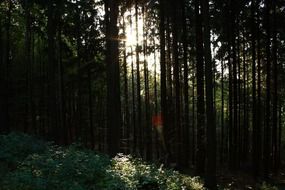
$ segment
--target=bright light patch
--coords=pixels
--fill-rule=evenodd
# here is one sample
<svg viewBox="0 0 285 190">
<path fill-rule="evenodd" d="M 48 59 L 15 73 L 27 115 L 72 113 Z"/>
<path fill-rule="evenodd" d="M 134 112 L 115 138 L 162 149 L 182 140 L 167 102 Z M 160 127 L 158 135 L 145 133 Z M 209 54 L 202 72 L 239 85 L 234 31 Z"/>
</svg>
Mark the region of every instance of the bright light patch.
<svg viewBox="0 0 285 190">
<path fill-rule="evenodd" d="M 137 63 L 136 56 L 136 51 L 139 51 L 139 56 L 140 70 L 144 69 L 144 63 L 146 63 L 149 71 L 151 72 L 155 72 L 160 73 L 159 60 L 159 56 L 155 56 L 160 54 L 155 50 L 157 52 L 150 52 L 145 55 L 144 54 L 144 47 L 147 43 L 147 46 L 152 46 L 157 45 L 159 39 L 151 40 L 146 36 L 146 31 L 144 31 L 144 17 L 143 19 L 140 9 L 139 12 L 138 19 L 138 23 L 136 23 L 135 11 L 133 7 L 132 9 L 127 11 L 124 13 L 125 29 L 125 35 L 124 39 L 126 48 L 128 69 L 129 68 L 131 68 L 131 64 L 134 64 L 135 70 L 136 68 L 136 61 Z"/>
</svg>

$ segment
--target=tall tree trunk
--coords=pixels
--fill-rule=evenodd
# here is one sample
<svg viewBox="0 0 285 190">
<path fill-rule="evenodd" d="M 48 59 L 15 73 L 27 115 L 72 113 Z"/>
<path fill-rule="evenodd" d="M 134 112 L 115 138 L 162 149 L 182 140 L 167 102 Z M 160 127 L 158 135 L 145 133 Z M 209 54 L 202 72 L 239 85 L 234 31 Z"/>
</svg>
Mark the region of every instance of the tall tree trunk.
<svg viewBox="0 0 285 190">
<path fill-rule="evenodd" d="M 264 151 L 263 149 L 264 154 L 263 159 L 264 171 L 264 178 L 268 178 L 269 176 L 270 162 L 270 152 L 271 130 L 271 52 L 270 48 L 271 42 L 270 38 L 271 38 L 270 20 L 271 2 L 270 0 L 266 0 L 265 3 L 265 21 L 266 41 L 266 91 L 266 106 L 264 136 Z"/>
<path fill-rule="evenodd" d="M 94 130 L 93 113 L 94 113 L 93 108 L 93 100 L 92 96 L 93 98 L 92 87 L 92 74 L 90 70 L 88 72 L 88 95 L 89 111 L 89 123 L 90 137 L 90 141 L 91 149 L 94 149 L 95 147 L 95 137 Z"/>
<path fill-rule="evenodd" d="M 196 174 L 200 176 L 204 174 L 205 166 L 205 113 L 204 92 L 204 68 L 203 47 L 203 35 L 201 21 L 202 21 L 202 17 L 200 13 L 200 8 L 199 0 L 195 0 L 195 15 L 196 45 L 196 63 L 197 91 L 197 145 L 196 162 L 196 166 L 195 170 Z"/>
<path fill-rule="evenodd" d="M 257 122 L 256 100 L 256 35 L 255 6 L 255 0 L 252 0 L 251 3 L 251 33 L 252 33 L 251 37 L 251 41 L 252 61 L 252 126 L 253 130 L 252 134 L 253 144 L 253 157 L 252 161 L 253 165 L 253 172 L 254 176 L 257 176 L 259 171 L 259 158 L 261 157 L 258 157 L 257 150 L 259 145 L 256 143 L 258 142 L 257 138 L 258 138 L 256 134 L 259 126 L 257 126 Z"/>
<path fill-rule="evenodd" d="M 110 10 L 105 14 L 108 14 L 107 26 L 106 40 L 107 42 L 106 46 L 107 48 L 106 53 L 107 75 L 107 120 L 108 138 L 107 143 L 108 141 L 108 151 L 111 156 L 113 156 L 120 151 L 120 141 L 121 119 L 121 114 L 120 91 L 120 85 L 119 62 L 118 37 L 118 31 L 117 22 L 119 10 L 119 5 L 117 0 L 108 0 L 107 8 Z"/>
<path fill-rule="evenodd" d="M 278 141 L 277 137 L 278 131 L 278 76 L 279 72 L 278 74 L 277 45 L 277 30 L 276 11 L 276 1 L 273 1 L 273 36 L 272 57 L 273 71 L 272 76 L 273 74 L 273 97 L 274 97 L 272 101 L 273 106 L 272 111 L 272 141 L 273 169 L 275 173 L 277 173 L 279 168 L 278 163 Z"/>
<path fill-rule="evenodd" d="M 258 27 L 257 28 L 256 32 L 257 42 L 257 99 L 256 118 L 256 124 L 257 128 L 255 136 L 256 140 L 257 149 L 256 150 L 256 157 L 259 158 L 263 157 L 262 156 L 262 144 L 261 146 L 262 141 L 261 132 L 262 134 L 263 123 L 261 119 L 257 119 L 262 117 L 261 114 L 262 107 L 261 96 L 261 76 L 262 78 L 261 71 L 261 56 L 260 37 L 260 32 L 259 27 Z M 257 8 L 257 27 L 258 25 L 259 26 L 259 11 Z M 256 174 L 258 174 L 260 173 L 259 168 L 255 168 L 257 169 Z M 260 159 L 259 159 L 257 165 L 261 166 L 259 165 L 261 164 Z M 258 2 L 259 0 L 257 1 L 257 5 L 259 4 Z"/>
<path fill-rule="evenodd" d="M 25 0 L 24 4 L 25 14 L 26 23 L 25 40 L 25 54 L 26 74 L 26 92 L 27 98 L 25 107 L 26 111 L 26 116 L 25 127 L 24 131 L 27 132 L 31 132 L 30 128 L 31 129 L 35 127 L 32 126 L 32 117 L 33 117 L 31 113 L 32 101 L 31 86 L 32 88 L 31 79 L 31 37 L 32 33 L 31 22 L 31 16 L 30 9 L 31 5 L 29 1 Z"/>
<path fill-rule="evenodd" d="M 141 123 L 142 121 L 141 115 L 142 117 L 141 99 L 141 91 L 140 72 L 140 56 L 139 39 L 138 20 L 138 4 L 137 0 L 135 2 L 135 16 L 136 24 L 135 28 L 136 34 L 136 69 L 137 69 L 136 73 L 137 93 L 137 125 L 138 137 L 137 135 L 138 141 L 138 151 L 140 155 L 141 156 L 142 156 L 143 148 L 143 135 L 142 137 L 143 131 Z"/>
<path fill-rule="evenodd" d="M 222 57 L 221 64 L 221 136 L 220 159 L 220 163 L 223 164 L 224 160 L 224 148 L 225 140 L 224 142 L 225 137 L 224 120 L 224 61 Z"/>
<path fill-rule="evenodd" d="M 58 44 L 58 54 L 57 59 L 58 57 L 57 64 L 57 78 L 56 76 L 57 89 L 58 93 L 57 94 L 57 102 L 58 118 L 59 128 L 60 138 L 60 142 L 64 144 L 67 144 L 67 132 L 65 122 L 65 111 L 64 106 L 65 102 L 64 93 L 64 83 L 63 72 L 64 74 L 63 67 L 63 58 L 62 39 L 62 28 L 63 23 L 62 14 L 64 7 L 64 0 L 62 0 L 58 1 L 59 5 L 58 4 L 59 7 L 57 12 L 58 26 L 57 36 Z"/>
<path fill-rule="evenodd" d="M 234 7 L 235 5 L 234 1 L 235 0 L 231 1 L 231 9 L 232 7 L 231 14 L 231 32 L 232 34 L 231 39 L 232 49 L 231 53 L 233 73 L 232 72 L 233 86 L 233 129 L 232 133 L 233 137 L 232 156 L 232 167 L 233 169 L 237 169 L 238 167 L 238 134 L 237 121 L 238 117 L 237 112 L 237 68 L 236 46 L 236 15 Z"/>
<path fill-rule="evenodd" d="M 125 131 L 124 138 L 127 139 L 127 143 L 129 146 L 130 130 L 130 117 L 129 100 L 129 90 L 128 75 L 127 62 L 127 58 L 126 41 L 124 41 L 123 44 L 124 49 L 123 62 L 124 80 L 124 94 L 125 100 L 124 98 L 125 112 L 126 116 L 125 117 L 125 124 L 124 122 L 125 127 Z M 123 31 L 124 35 L 126 35 L 125 28 L 125 21 L 123 16 Z M 127 151 L 126 153 L 131 153 Z"/>
<path fill-rule="evenodd" d="M 183 160 L 183 166 L 188 166 L 189 161 L 188 161 L 190 154 L 190 136 L 189 138 L 190 132 L 189 134 L 190 128 L 190 122 L 189 117 L 190 119 L 189 108 L 190 104 L 189 99 L 189 83 L 188 76 L 189 78 L 188 59 L 188 50 L 187 27 L 186 12 L 186 8 L 184 7 L 187 7 L 185 0 L 181 0 L 182 15 L 183 25 L 182 31 L 183 49 L 183 60 L 184 76 L 183 80 L 184 84 L 183 88 L 184 94 L 184 111 L 185 109 L 184 118 L 184 127 L 182 131 L 183 139 L 183 151 L 185 155 L 184 156 L 182 162 Z"/>
<path fill-rule="evenodd" d="M 173 41 L 172 45 L 173 55 L 173 63 L 174 67 L 173 72 L 174 76 L 175 94 L 175 118 L 174 122 L 175 122 L 174 128 L 175 134 L 174 132 L 176 144 L 175 145 L 176 155 L 175 153 L 176 159 L 175 157 L 176 161 L 180 166 L 181 162 L 182 153 L 181 146 L 181 142 L 182 138 L 180 133 L 181 131 L 181 118 L 180 91 L 180 75 L 179 71 L 180 71 L 178 55 L 178 17 L 177 15 L 179 14 L 178 10 L 178 6 L 176 2 L 173 2 L 172 19 L 172 25 L 173 23 L 172 30 L 172 35 Z"/>
<path fill-rule="evenodd" d="M 131 45 L 131 51 L 130 49 L 131 57 L 131 74 L 132 98 L 132 119 L 133 135 L 132 140 L 133 138 L 132 153 L 134 154 L 136 153 L 137 147 L 137 128 L 136 115 L 136 111 L 135 88 L 135 82 L 134 65 L 133 52 L 133 48 Z M 131 35 L 133 35 L 133 28 L 132 17 L 130 17 L 130 25 Z M 132 10 L 130 10 L 130 14 L 132 15 Z"/>
<path fill-rule="evenodd" d="M 157 81 L 158 83 L 157 78 L 157 73 L 156 56 L 156 52 L 155 41 L 153 38 L 154 52 L 154 61 L 155 59 L 154 68 L 154 104 L 155 102 L 154 114 L 157 115 L 158 113 L 158 92 Z M 156 153 L 155 151 L 156 158 L 159 158 L 159 144 L 158 135 L 159 134 L 155 133 L 155 139 L 156 141 L 155 140 Z"/>
<path fill-rule="evenodd" d="M 0 123 L 4 124 L 4 126 L 0 128 L 0 134 L 2 134 L 5 130 L 6 126 L 5 122 L 6 123 L 4 116 L 5 112 L 4 105 L 5 93 L 4 89 L 5 89 L 5 77 L 3 70 L 4 70 L 3 61 L 3 41 L 2 37 L 3 33 L 2 28 L 2 17 L 0 20 L 0 90 L 1 88 L 0 93 Z"/>
<path fill-rule="evenodd" d="M 241 116 L 241 97 L 242 99 L 241 90 L 241 70 L 240 53 L 240 32 L 240 28 L 239 30 L 240 24 L 240 20 L 238 17 L 237 26 L 238 24 L 237 31 L 237 79 L 237 93 L 238 95 L 237 100 L 238 108 L 237 112 L 238 118 L 237 116 L 238 140 L 238 148 L 237 152 L 238 156 L 238 166 L 242 165 L 241 164 L 242 156 L 241 151 L 242 153 L 242 133 Z"/>
<path fill-rule="evenodd" d="M 167 143 L 169 144 L 169 152 L 170 150 L 173 155 L 173 149 L 174 141 L 173 143 L 174 131 L 174 119 L 175 114 L 168 114 L 174 112 L 174 105 L 173 101 L 174 97 L 173 88 L 174 81 L 173 76 L 173 66 L 172 45 L 173 41 L 171 37 L 172 34 L 171 31 L 170 17 L 168 12 L 167 12 L 165 20 L 166 20 L 165 33 L 166 31 L 166 44 L 167 48 L 166 55 L 166 81 L 166 100 L 167 100 L 166 104 L 167 110 L 168 112 L 166 117 L 165 118 L 165 123 L 167 123 L 167 127 L 168 127 L 167 133 L 169 134 Z M 172 159 L 172 155 L 171 155 L 169 155 L 170 159 Z M 169 11 L 166 7 L 165 10 Z"/>
<path fill-rule="evenodd" d="M 243 123 L 244 127 L 243 134 L 243 161 L 247 160 L 247 156 L 249 147 L 248 145 L 249 141 L 249 133 L 248 108 L 248 92 L 247 88 L 248 88 L 247 84 L 248 78 L 248 71 L 246 63 L 246 45 L 245 36 L 243 39 L 243 60 L 243 92 L 244 96 L 243 97 L 244 101 L 243 110 L 244 119 Z"/>
<path fill-rule="evenodd" d="M 280 101 L 279 106 L 279 119 L 278 134 L 278 159 L 277 157 L 278 161 L 277 164 L 279 167 L 282 163 L 282 159 L 284 158 L 281 157 L 282 147 L 282 135 L 283 129 L 282 131 L 283 123 L 282 114 L 283 114 L 282 110 L 285 109 L 280 105 L 282 105 Z"/>
<path fill-rule="evenodd" d="M 233 166 L 233 67 L 231 57 L 232 42 L 231 40 L 233 33 L 232 35 L 231 26 L 231 22 L 230 7 L 231 9 L 230 3 L 227 3 L 227 7 L 226 15 L 228 19 L 227 20 L 227 54 L 228 52 L 227 58 L 229 74 L 228 75 L 229 79 L 229 83 L 228 104 L 228 143 L 229 167 L 232 168 Z"/>
<path fill-rule="evenodd" d="M 146 58 L 148 54 L 147 53 L 148 43 L 147 39 L 148 35 L 146 25 L 147 20 L 146 22 L 145 6 L 143 5 L 142 5 L 143 25 L 143 44 L 144 64 L 144 76 L 145 104 L 145 120 L 146 128 L 144 137 L 146 140 L 146 158 L 147 160 L 151 160 L 152 156 L 152 135 L 151 131 L 150 114 L 150 106 L 149 87 L 149 78 L 148 63 Z"/>
<path fill-rule="evenodd" d="M 166 120 L 168 113 L 166 97 L 167 96 L 166 89 L 166 73 L 165 46 L 165 4 L 164 0 L 159 0 L 160 21 L 159 25 L 160 45 L 160 62 L 161 74 L 160 78 L 161 104 L 161 113 L 163 118 L 164 124 L 164 137 L 167 141 L 169 138 L 169 131 L 168 124 Z M 169 153 L 167 149 L 162 151 L 164 151 L 164 154 L 168 155 Z M 168 147 L 168 143 L 166 141 L 166 147 Z"/>
<path fill-rule="evenodd" d="M 9 103 L 9 95 L 10 89 L 9 85 L 10 67 L 10 43 L 11 36 L 10 32 L 12 16 L 13 6 L 12 0 L 8 0 L 8 9 L 6 14 L 5 25 L 5 41 L 3 40 L 4 51 L 3 54 L 3 61 L 1 66 L 2 74 L 4 74 L 0 76 L 2 76 L 1 95 L 0 115 L 1 128 L 0 131 L 2 133 L 6 133 L 10 132 L 11 128 L 10 112 Z"/>
<path fill-rule="evenodd" d="M 76 11 L 76 44 L 77 58 L 76 63 L 77 70 L 76 81 L 77 87 L 76 85 L 77 91 L 76 99 L 77 107 L 76 105 L 77 110 L 76 111 L 77 115 L 76 124 L 76 138 L 77 140 L 82 139 L 83 141 L 83 134 L 82 125 L 83 121 L 82 106 L 83 102 L 82 93 L 82 86 L 81 71 L 80 66 L 81 68 L 81 59 L 83 58 L 81 34 L 81 15 L 80 10 L 77 6 Z"/>
<path fill-rule="evenodd" d="M 209 18 L 210 20 L 209 7 L 209 0 L 202 0 L 202 6 L 204 26 L 204 31 L 203 35 L 204 39 L 204 43 L 205 65 L 205 69 L 206 91 L 206 115 L 207 123 L 206 127 L 207 131 L 206 136 L 207 134 L 206 149 L 206 171 L 205 186 L 211 189 L 217 189 L 216 174 L 216 125 L 214 108 L 213 101 L 214 98 L 213 93 L 213 65 L 211 52 L 210 31 L 210 25 Z"/>
<path fill-rule="evenodd" d="M 195 128 L 196 124 L 196 117 L 195 113 L 196 113 L 195 107 L 196 103 L 195 98 L 196 97 L 195 94 L 195 77 L 193 77 L 192 88 L 192 164 L 195 165 L 196 161 L 196 126 Z M 195 72 L 195 66 L 193 63 L 193 72 Z"/>
<path fill-rule="evenodd" d="M 48 39 L 48 60 L 49 64 L 48 69 L 48 90 L 49 98 L 48 102 L 49 126 L 49 138 L 53 140 L 58 141 L 57 124 L 56 106 L 56 75 L 55 76 L 56 70 L 56 66 L 55 47 L 56 49 L 55 42 L 56 32 L 57 28 L 56 13 L 55 1 L 53 0 L 49 2 L 48 7 L 48 21 L 47 25 Z"/>
</svg>

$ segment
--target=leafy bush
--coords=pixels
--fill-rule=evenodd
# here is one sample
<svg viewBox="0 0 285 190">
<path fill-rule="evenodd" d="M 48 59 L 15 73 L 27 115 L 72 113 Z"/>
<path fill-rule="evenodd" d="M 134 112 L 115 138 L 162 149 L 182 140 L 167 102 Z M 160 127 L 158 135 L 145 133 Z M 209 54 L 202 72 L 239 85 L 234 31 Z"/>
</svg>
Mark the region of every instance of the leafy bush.
<svg viewBox="0 0 285 190">
<path fill-rule="evenodd" d="M 21 161 L 25 159 L 28 155 L 35 153 L 42 153 L 46 151 L 47 149 L 47 143 L 45 143 L 45 142 L 35 138 L 22 133 L 12 133 L 8 135 L 1 135 L 0 138 L 0 177 L 2 176 L 10 170 L 12 170 L 16 168 Z"/>
<path fill-rule="evenodd" d="M 1 161 L 17 163 L 25 158 L 29 155 L 35 153 L 40 153 L 44 152 L 47 148 L 47 144 L 45 142 L 35 138 L 22 133 L 12 133 L 8 135 L 1 135 L 0 138 L 0 159 Z"/>
<path fill-rule="evenodd" d="M 272 186 L 264 182 L 260 185 L 259 189 L 262 190 L 278 190 L 278 188 L 274 186 Z"/>
<path fill-rule="evenodd" d="M 129 155 L 128 156 L 120 154 L 113 159 L 113 172 L 117 174 L 120 178 L 126 185 L 126 189 L 150 189 L 171 190 L 192 189 L 194 190 L 203 189 L 203 186 L 199 178 L 193 178 L 186 176 L 182 175 L 175 171 L 163 169 L 162 167 L 158 168 L 157 166 L 147 164 L 140 159 L 136 159 Z"/>
<path fill-rule="evenodd" d="M 154 165 L 147 164 L 140 159 L 136 159 L 128 155 L 119 154 L 115 158 L 110 160 L 107 156 L 98 154 L 90 150 L 83 149 L 75 145 L 65 148 L 50 145 L 27 135 L 14 133 L 7 136 L 1 136 L 0 141 L 1 148 L 0 157 L 2 161 L 2 166 L 8 168 L 9 162 L 14 163 L 16 167 L 12 170 L 8 170 L 0 179 L 0 190 L 85 190 L 145 190 L 154 190 L 158 189 L 162 190 L 203 189 L 202 184 L 198 178 L 193 178 L 181 175 L 177 172 L 160 168 Z"/>
<path fill-rule="evenodd" d="M 109 177 L 106 168 L 110 165 L 110 161 L 106 157 L 97 155 L 91 152 L 83 152 L 72 147 L 65 149 L 58 147 L 50 147 L 48 151 L 43 154 L 33 154 L 27 157 L 15 172 L 11 173 L 4 178 L 3 189 L 55 189 L 53 190 L 62 189 L 105 189 L 108 185 L 108 179 Z"/>
</svg>

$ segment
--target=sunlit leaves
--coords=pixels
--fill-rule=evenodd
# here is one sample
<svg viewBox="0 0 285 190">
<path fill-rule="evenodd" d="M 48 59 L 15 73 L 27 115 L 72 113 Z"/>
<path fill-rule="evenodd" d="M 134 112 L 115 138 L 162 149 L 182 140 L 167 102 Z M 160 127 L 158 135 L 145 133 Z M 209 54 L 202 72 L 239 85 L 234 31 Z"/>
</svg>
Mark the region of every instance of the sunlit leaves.
<svg viewBox="0 0 285 190">
<path fill-rule="evenodd" d="M 197 189 L 203 189 L 202 184 L 199 179 L 184 176 L 174 171 L 148 164 L 139 159 L 133 158 L 132 156 L 120 154 L 110 161 L 106 156 L 97 154 L 92 151 L 85 149 L 79 145 L 73 145 L 68 148 L 64 148 L 56 146 L 49 145 L 31 137 L 21 134 L 13 134 L 6 136 L 0 136 L 0 142 L 1 146 L 6 146 L 6 154 L 2 150 L 0 166 L 8 165 L 8 158 L 12 158 L 24 152 L 25 154 L 19 157 L 14 169 L 7 167 L 6 172 L 0 180 L 0 190 L 15 190 L 19 189 L 23 190 L 50 189 L 57 190 L 74 189 L 78 190 L 97 189 L 117 190 L 154 189 L 168 190 Z M 20 145 L 22 141 L 25 146 Z"/>
</svg>

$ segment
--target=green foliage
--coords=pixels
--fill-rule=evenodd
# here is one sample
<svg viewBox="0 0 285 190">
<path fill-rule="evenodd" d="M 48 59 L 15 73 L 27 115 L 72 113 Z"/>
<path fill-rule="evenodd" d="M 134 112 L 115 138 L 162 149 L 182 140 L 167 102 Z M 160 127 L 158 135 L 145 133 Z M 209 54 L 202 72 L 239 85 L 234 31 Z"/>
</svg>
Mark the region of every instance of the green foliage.
<svg viewBox="0 0 285 190">
<path fill-rule="evenodd" d="M 272 186 L 264 182 L 260 185 L 259 189 L 262 190 L 278 190 L 278 188 L 274 186 Z"/>
<path fill-rule="evenodd" d="M 157 189 L 167 189 L 171 190 L 188 189 L 203 189 L 203 186 L 201 182 L 198 178 L 193 178 L 182 175 L 175 171 L 163 169 L 162 167 L 158 168 L 154 165 L 150 165 L 143 162 L 142 160 L 133 158 L 133 157 L 120 154 L 113 159 L 113 169 L 116 174 L 120 176 L 120 177 L 126 184 L 127 189 L 147 189 L 152 189 L 150 188 Z"/>
<path fill-rule="evenodd" d="M 28 155 L 36 153 L 42 153 L 46 151 L 48 146 L 47 143 L 33 137 L 20 133 L 10 133 L 12 134 L 0 136 L 0 177 L 9 170 L 16 168 L 20 162 L 28 156 Z"/>
<path fill-rule="evenodd" d="M 33 154 L 27 157 L 23 163 L 19 167 L 16 171 L 7 176 L 6 175 L 4 186 L 7 189 L 16 189 L 20 187 L 23 189 L 98 189 L 102 189 L 107 185 L 103 183 L 108 177 L 105 169 L 109 164 L 109 160 L 102 156 L 97 155 L 90 152 L 82 152 L 73 147 L 67 149 L 63 149 L 58 147 L 50 147 L 46 153 L 42 154 Z"/>
<path fill-rule="evenodd" d="M 96 154 L 95 152 L 81 148 L 75 145 L 65 148 L 53 146 L 31 137 L 23 134 L 12 133 L 12 134 L 0 137 L 2 167 L 6 167 L 6 173 L 2 175 L 0 182 L 0 189 L 3 190 L 46 190 L 50 189 L 57 190 L 86 190 L 99 189 L 114 190 L 157 189 L 166 190 L 195 189 L 203 189 L 203 186 L 199 179 L 182 175 L 177 172 L 152 165 L 147 164 L 141 160 L 128 156 L 120 154 L 111 160 L 104 155 Z M 9 163 L 8 160 L 17 163 L 13 169 L 8 167 Z"/>
</svg>

